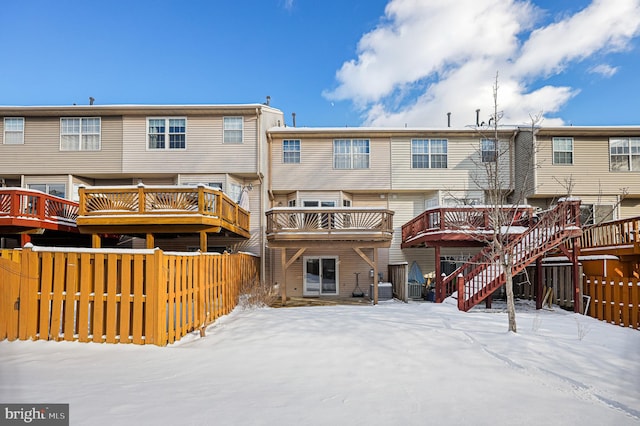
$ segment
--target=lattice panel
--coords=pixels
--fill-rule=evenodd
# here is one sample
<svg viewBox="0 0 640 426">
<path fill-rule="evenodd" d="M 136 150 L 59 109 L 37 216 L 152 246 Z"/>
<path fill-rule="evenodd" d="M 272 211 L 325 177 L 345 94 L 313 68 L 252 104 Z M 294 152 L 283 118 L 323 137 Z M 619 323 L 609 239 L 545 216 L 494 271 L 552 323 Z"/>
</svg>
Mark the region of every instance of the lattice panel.
<svg viewBox="0 0 640 426">
<path fill-rule="evenodd" d="M 11 195 L 9 194 L 0 194 L 0 213 L 5 214 L 9 214 L 11 209 Z"/>
<path fill-rule="evenodd" d="M 72 221 L 76 221 L 78 214 L 78 206 L 70 205 L 66 203 L 54 200 L 47 200 L 45 207 L 45 215 L 48 217 L 55 217 L 64 219 Z"/>
<path fill-rule="evenodd" d="M 146 210 L 150 211 L 157 210 L 172 210 L 197 211 L 198 207 L 197 194 L 192 192 L 185 193 L 183 192 L 158 192 L 156 193 L 150 193 L 146 194 Z"/>
<path fill-rule="evenodd" d="M 98 195 L 94 194 L 87 194 L 86 207 L 87 212 L 118 210 L 131 211 L 138 211 L 138 198 L 136 193 L 124 192 L 120 193 L 103 193 Z"/>
</svg>

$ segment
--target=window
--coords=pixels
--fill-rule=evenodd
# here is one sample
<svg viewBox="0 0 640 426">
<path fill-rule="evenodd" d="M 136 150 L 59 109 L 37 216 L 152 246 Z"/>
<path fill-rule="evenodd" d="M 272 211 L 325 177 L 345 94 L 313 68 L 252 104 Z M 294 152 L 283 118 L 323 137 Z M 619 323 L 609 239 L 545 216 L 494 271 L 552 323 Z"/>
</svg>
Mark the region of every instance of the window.
<svg viewBox="0 0 640 426">
<path fill-rule="evenodd" d="M 8 117 L 4 119 L 4 144 L 24 144 L 24 118 L 10 118 Z"/>
<path fill-rule="evenodd" d="M 238 184 L 232 183 L 231 182 L 228 186 L 228 193 L 227 195 L 235 202 L 239 202 L 242 190 L 242 186 Z"/>
<path fill-rule="evenodd" d="M 496 162 L 497 158 L 497 152 L 496 141 L 493 139 L 481 139 L 481 159 L 483 163 L 490 162 Z"/>
<path fill-rule="evenodd" d="M 553 138 L 552 142 L 553 146 L 553 164 L 566 164 L 570 165 L 573 164 L 573 138 Z"/>
<path fill-rule="evenodd" d="M 369 141 L 368 139 L 356 139 L 352 140 L 344 139 L 339 140 L 334 140 L 333 148 L 334 166 L 335 169 L 369 169 L 369 156 L 370 152 Z"/>
<path fill-rule="evenodd" d="M 186 118 L 148 118 L 148 149 L 153 150 L 176 149 L 181 150 L 186 149 Z"/>
<path fill-rule="evenodd" d="M 27 184 L 29 189 L 37 190 L 48 194 L 62 198 L 65 198 L 66 192 L 66 188 L 64 184 Z"/>
<path fill-rule="evenodd" d="M 447 139 L 412 139 L 412 168 L 447 168 Z"/>
<path fill-rule="evenodd" d="M 223 120 L 224 129 L 223 142 L 226 143 L 243 143 L 243 117 L 224 117 Z"/>
<path fill-rule="evenodd" d="M 101 118 L 61 118 L 60 131 L 60 150 L 65 151 L 97 151 L 101 149 Z"/>
<path fill-rule="evenodd" d="M 300 140 L 283 140 L 283 163 L 300 163 L 300 157 L 301 147 Z"/>
<path fill-rule="evenodd" d="M 640 138 L 618 138 L 614 139 L 610 139 L 610 171 L 640 171 Z"/>
</svg>

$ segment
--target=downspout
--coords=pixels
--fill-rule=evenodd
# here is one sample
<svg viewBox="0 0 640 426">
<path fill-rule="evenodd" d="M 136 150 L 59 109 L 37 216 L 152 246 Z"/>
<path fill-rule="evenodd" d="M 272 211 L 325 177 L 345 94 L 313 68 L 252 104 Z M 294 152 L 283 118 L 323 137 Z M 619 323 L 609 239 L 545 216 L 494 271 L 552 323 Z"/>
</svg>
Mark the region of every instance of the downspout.
<svg viewBox="0 0 640 426">
<path fill-rule="evenodd" d="M 266 218 L 265 220 L 264 191 L 262 165 L 262 140 L 263 140 L 261 132 L 261 117 L 262 111 L 260 107 L 256 107 L 256 126 L 257 144 L 256 148 L 257 168 L 257 173 L 260 184 L 259 200 L 259 204 L 261 207 L 259 210 L 260 217 L 259 221 L 260 241 L 260 250 L 261 254 L 260 269 L 261 284 L 264 284 L 264 279 L 266 271 L 265 259 L 266 253 L 265 230 Z"/>
<path fill-rule="evenodd" d="M 272 194 L 272 138 L 271 133 L 267 132 L 267 178 L 268 184 L 266 189 L 269 201 L 272 205 L 271 197 L 270 194 Z M 274 282 L 274 277 L 275 261 L 274 256 L 269 255 L 270 263 L 270 282 L 273 286 Z M 264 249 L 266 254 L 266 241 L 264 244 L 265 248 Z M 265 218 L 266 223 L 266 214 L 262 214 Z M 271 206 L 268 207 L 271 208 Z M 266 227 L 265 230 L 266 233 Z"/>
</svg>

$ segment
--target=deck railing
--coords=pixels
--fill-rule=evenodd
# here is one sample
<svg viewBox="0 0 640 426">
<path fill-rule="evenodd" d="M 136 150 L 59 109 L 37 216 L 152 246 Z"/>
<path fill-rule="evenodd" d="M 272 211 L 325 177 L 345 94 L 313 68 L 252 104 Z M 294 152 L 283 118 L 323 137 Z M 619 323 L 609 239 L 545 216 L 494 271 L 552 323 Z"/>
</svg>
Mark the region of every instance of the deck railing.
<svg viewBox="0 0 640 426">
<path fill-rule="evenodd" d="M 610 247 L 614 248 L 622 246 L 634 246 L 640 249 L 640 217 L 630 218 L 605 222 L 599 224 L 586 227 L 583 230 L 583 234 L 581 238 L 581 248 L 601 248 Z"/>
<path fill-rule="evenodd" d="M 421 235 L 448 230 L 457 230 L 463 232 L 470 232 L 493 229 L 491 217 L 495 217 L 494 206 L 466 206 L 464 207 L 437 207 L 428 209 L 402 226 L 402 241 L 406 242 Z M 533 208 L 529 206 L 508 206 L 506 207 L 498 207 L 499 213 L 504 225 L 516 225 L 529 226 L 533 215 Z"/>
<path fill-rule="evenodd" d="M 105 187 L 81 187 L 79 191 L 80 197 L 79 216 L 128 215 L 136 216 L 149 215 L 198 215 L 219 217 L 222 221 L 248 231 L 250 226 L 250 216 L 249 212 L 240 207 L 222 191 L 201 185 L 196 187 L 156 187 L 141 185 L 135 186 Z"/>
<path fill-rule="evenodd" d="M 62 225 L 75 228 L 78 214 L 78 203 L 73 201 L 51 195 L 38 191 L 26 189 L 14 188 L 0 188 L 0 218 L 10 220 L 33 220 L 45 225 L 47 224 Z"/>
<path fill-rule="evenodd" d="M 267 224 L 267 237 L 303 236 L 311 239 L 315 237 L 332 236 L 337 238 L 341 236 L 366 235 L 372 238 L 385 239 L 391 239 L 393 232 L 393 214 L 392 210 L 373 208 L 275 208 L 266 212 Z"/>
</svg>

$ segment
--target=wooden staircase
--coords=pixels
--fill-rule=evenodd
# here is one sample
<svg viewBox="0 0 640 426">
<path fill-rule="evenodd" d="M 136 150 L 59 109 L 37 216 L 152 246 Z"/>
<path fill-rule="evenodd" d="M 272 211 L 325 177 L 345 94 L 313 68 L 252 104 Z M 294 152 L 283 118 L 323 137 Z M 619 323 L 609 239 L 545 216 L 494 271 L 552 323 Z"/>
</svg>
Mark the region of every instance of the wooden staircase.
<svg viewBox="0 0 640 426">
<path fill-rule="evenodd" d="M 511 239 L 505 238 L 506 251 L 511 257 L 513 266 L 511 275 L 515 275 L 550 250 L 556 248 L 570 238 L 579 237 L 582 232 L 580 226 L 580 200 L 567 199 L 559 202 L 555 208 L 544 213 L 539 221 L 524 232 Z M 458 306 L 460 310 L 467 311 L 485 299 L 507 282 L 503 267 L 500 261 L 500 253 L 490 244 L 477 255 L 444 279 L 443 284 L 447 296 L 452 295 L 457 290 Z"/>
</svg>

